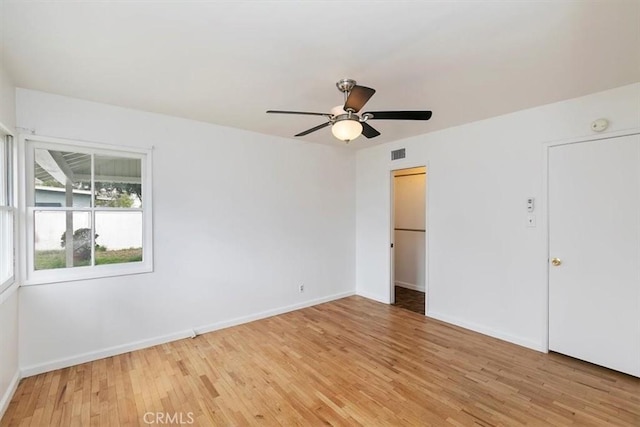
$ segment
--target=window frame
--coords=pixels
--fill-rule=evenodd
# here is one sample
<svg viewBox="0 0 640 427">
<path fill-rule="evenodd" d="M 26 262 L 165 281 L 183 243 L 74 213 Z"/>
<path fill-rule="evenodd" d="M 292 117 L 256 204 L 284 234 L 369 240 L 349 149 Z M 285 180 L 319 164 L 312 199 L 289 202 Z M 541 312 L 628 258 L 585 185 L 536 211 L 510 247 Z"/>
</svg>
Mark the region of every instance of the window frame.
<svg viewBox="0 0 640 427">
<path fill-rule="evenodd" d="M 105 144 L 32 135 L 22 136 L 24 151 L 24 196 L 22 200 L 22 210 L 25 220 L 24 285 L 36 285 L 138 274 L 153 272 L 153 230 L 152 149 Z M 143 256 L 141 261 L 113 264 L 108 264 L 37 270 L 35 268 L 35 215 L 37 211 L 92 212 L 91 229 L 95 232 L 94 212 L 113 211 L 142 212 L 142 244 Z M 141 183 L 143 190 L 143 202 L 141 208 L 118 208 L 96 207 L 93 200 L 90 208 L 44 207 L 35 207 L 35 170 L 34 161 L 36 148 L 60 151 L 66 151 L 91 155 L 103 155 L 137 159 L 141 159 Z M 94 177 L 91 178 L 92 200 L 94 199 Z"/>
<path fill-rule="evenodd" d="M 1 176 L 0 181 L 0 211 L 6 212 L 10 213 L 12 227 L 10 233 L 11 239 L 10 246 L 11 268 L 11 275 L 4 281 L 0 283 L 0 295 L 3 294 L 16 283 L 17 257 L 17 219 L 16 196 L 17 183 L 15 171 L 17 158 L 16 153 L 16 146 L 13 134 L 0 123 L 0 172 Z M 6 242 L 0 242 L 0 248 Z"/>
</svg>

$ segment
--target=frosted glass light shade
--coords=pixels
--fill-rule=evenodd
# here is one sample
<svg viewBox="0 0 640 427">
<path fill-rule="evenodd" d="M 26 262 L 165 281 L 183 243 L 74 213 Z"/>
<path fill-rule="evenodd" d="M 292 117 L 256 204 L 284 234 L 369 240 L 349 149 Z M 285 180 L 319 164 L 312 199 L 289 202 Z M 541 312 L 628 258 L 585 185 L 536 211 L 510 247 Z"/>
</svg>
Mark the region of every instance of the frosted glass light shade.
<svg viewBox="0 0 640 427">
<path fill-rule="evenodd" d="M 356 120 L 351 120 L 347 119 L 345 120 L 341 120 L 334 123 L 331 129 L 334 136 L 338 139 L 347 142 L 351 141 L 357 138 L 362 132 L 362 126 L 360 122 Z"/>
</svg>

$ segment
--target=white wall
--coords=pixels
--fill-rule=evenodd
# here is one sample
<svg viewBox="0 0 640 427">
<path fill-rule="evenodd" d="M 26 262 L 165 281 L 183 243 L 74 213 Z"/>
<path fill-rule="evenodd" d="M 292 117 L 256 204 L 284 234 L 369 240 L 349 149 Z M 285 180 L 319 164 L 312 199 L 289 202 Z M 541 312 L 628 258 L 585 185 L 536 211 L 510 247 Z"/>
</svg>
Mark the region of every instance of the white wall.
<svg viewBox="0 0 640 427">
<path fill-rule="evenodd" d="M 426 175 L 423 173 L 419 175 L 414 174 L 394 176 L 394 199 L 394 258 L 394 281 L 396 285 L 425 292 L 425 232 L 412 230 L 425 230 L 426 224 Z"/>
<path fill-rule="evenodd" d="M 14 286 L 0 295 L 0 418 L 9 402 L 17 384 L 19 371 L 18 358 L 18 295 L 17 290 Z M 11 79 L 3 68 L 3 64 L 0 60 L 0 123 L 13 132 L 15 125 L 15 89 Z"/>
<path fill-rule="evenodd" d="M 192 328 L 204 331 L 350 294 L 355 292 L 355 154 L 343 147 L 312 144 L 32 91 L 17 89 L 18 125 L 40 135 L 138 147 L 153 147 L 155 271 L 149 274 L 23 287 L 20 296 L 20 364 L 26 375 L 187 335 Z M 305 284 L 305 293 L 298 293 L 298 284 Z"/>
<path fill-rule="evenodd" d="M 15 288 L 0 295 L 0 418 L 1 418 L 9 403 L 17 386 L 19 378 L 18 339 L 18 293 Z"/>
<path fill-rule="evenodd" d="M 543 176 L 543 143 L 593 134 L 589 127 L 594 118 L 607 117 L 611 123 L 608 132 L 640 127 L 640 82 L 604 92 L 506 115 L 362 150 L 357 153 L 356 262 L 356 293 L 385 302 L 389 300 L 390 170 L 427 164 L 429 175 L 429 232 L 427 245 L 429 302 L 427 315 L 539 350 L 546 350 L 547 256 L 542 226 L 530 229 L 525 226 L 527 197 L 534 197 L 541 203 Z M 407 159 L 391 163 L 390 150 L 406 147 Z M 536 214 L 540 225 L 544 216 L 542 207 L 539 202 Z M 439 112 L 434 111 L 433 121 Z"/>
<path fill-rule="evenodd" d="M 13 131 L 15 124 L 15 88 L 10 77 L 8 75 L 2 66 L 2 62 L 0 60 L 0 123 L 1 123 L 10 130 Z"/>
</svg>

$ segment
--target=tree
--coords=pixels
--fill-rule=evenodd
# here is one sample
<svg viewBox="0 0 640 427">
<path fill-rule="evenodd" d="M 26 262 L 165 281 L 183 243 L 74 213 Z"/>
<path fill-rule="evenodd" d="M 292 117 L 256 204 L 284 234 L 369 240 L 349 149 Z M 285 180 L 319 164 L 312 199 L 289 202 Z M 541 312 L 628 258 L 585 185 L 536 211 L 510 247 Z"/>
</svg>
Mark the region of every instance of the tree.
<svg viewBox="0 0 640 427">
<path fill-rule="evenodd" d="M 141 200 L 141 185 L 139 184 L 118 183 L 108 182 L 95 182 L 96 194 L 96 206 L 105 207 L 117 207 L 128 208 L 132 207 L 136 199 Z"/>
<path fill-rule="evenodd" d="M 87 261 L 91 259 L 91 229 L 87 228 L 79 228 L 73 234 L 73 255 L 74 261 Z M 66 232 L 61 235 L 61 247 L 66 248 Z M 94 239 L 97 239 L 98 235 L 96 233 Z M 94 245 L 98 250 L 99 245 Z"/>
</svg>

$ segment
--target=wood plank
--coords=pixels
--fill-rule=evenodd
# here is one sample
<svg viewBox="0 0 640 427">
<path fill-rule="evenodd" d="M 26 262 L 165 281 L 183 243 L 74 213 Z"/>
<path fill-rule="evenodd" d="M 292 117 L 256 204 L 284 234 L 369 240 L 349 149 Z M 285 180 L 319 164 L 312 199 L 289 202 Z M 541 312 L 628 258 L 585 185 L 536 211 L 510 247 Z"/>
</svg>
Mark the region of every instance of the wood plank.
<svg viewBox="0 0 640 427">
<path fill-rule="evenodd" d="M 351 297 L 199 336 L 23 379 L 0 425 L 64 425 L 144 425 L 144 413 L 151 412 L 194 421 L 194 425 L 430 425 L 594 425 L 640 426 L 640 379 L 557 354 L 540 353 L 360 297 Z"/>
</svg>

